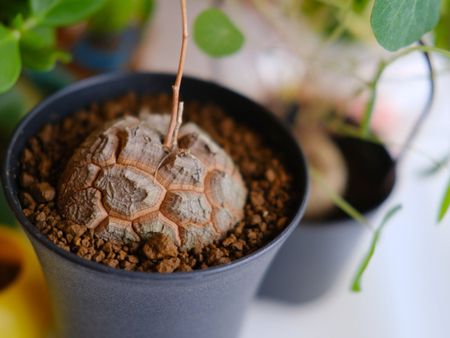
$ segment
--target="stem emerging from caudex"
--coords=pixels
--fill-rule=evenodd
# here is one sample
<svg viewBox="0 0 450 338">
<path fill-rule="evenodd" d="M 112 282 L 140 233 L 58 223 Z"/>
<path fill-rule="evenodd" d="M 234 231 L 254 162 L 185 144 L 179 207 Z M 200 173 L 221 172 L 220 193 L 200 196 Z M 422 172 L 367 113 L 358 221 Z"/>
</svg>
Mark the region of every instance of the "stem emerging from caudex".
<svg viewBox="0 0 450 338">
<path fill-rule="evenodd" d="M 183 102 L 179 102 L 179 93 L 186 55 L 188 34 L 187 19 L 186 0 L 180 0 L 181 9 L 182 17 L 182 42 L 180 55 L 178 67 L 175 83 L 172 87 L 172 106 L 170 122 L 168 130 L 164 142 L 164 146 L 168 148 L 169 150 L 174 148 L 177 145 L 178 131 L 182 122 Z"/>
</svg>

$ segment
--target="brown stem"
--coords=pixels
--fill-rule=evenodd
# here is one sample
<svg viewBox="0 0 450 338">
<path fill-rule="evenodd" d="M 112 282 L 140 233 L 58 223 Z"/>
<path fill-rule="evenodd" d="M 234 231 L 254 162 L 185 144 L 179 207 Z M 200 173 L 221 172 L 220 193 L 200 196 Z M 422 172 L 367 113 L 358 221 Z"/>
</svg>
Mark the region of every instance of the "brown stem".
<svg viewBox="0 0 450 338">
<path fill-rule="evenodd" d="M 175 147 L 177 146 L 178 133 L 181 125 L 182 123 L 183 114 L 184 106 L 184 102 L 179 102 L 179 104 L 177 112 L 177 118 L 174 131 L 173 132 L 173 142 L 172 146 Z"/>
<path fill-rule="evenodd" d="M 182 16 L 182 42 L 177 74 L 175 83 L 172 87 L 173 94 L 172 101 L 172 106 L 171 117 L 168 131 L 165 139 L 164 144 L 167 148 L 172 149 L 176 145 L 177 141 L 178 131 L 182 121 L 182 106 L 179 102 L 179 94 L 181 82 L 184 66 L 186 54 L 187 42 L 188 34 L 187 19 L 186 0 L 180 0 Z"/>
</svg>

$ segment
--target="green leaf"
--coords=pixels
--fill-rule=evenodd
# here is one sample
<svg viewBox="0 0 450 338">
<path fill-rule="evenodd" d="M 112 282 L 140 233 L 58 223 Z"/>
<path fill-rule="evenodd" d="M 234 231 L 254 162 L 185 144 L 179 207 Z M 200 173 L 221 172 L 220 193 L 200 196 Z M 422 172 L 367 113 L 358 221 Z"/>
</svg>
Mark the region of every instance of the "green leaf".
<svg viewBox="0 0 450 338">
<path fill-rule="evenodd" d="M 14 18 L 11 23 L 11 27 L 17 30 L 20 30 L 22 26 L 24 21 L 23 19 L 23 15 L 20 13 L 14 17 Z"/>
<path fill-rule="evenodd" d="M 444 218 L 448 211 L 450 207 L 450 179 L 447 185 L 446 190 L 443 197 L 439 211 L 438 218 L 438 222 L 441 222 Z"/>
<path fill-rule="evenodd" d="M 244 36 L 241 32 L 229 18 L 225 13 L 218 9 L 210 8 L 199 14 L 195 20 L 193 30 L 194 41 L 201 50 L 210 56 L 215 57 L 220 57 L 229 55 L 238 51 L 244 45 Z"/>
<path fill-rule="evenodd" d="M 49 48 L 35 49 L 29 46 L 21 44 L 20 48 L 21 50 L 22 59 L 24 66 L 33 70 L 42 71 L 48 71 L 52 69 L 57 61 L 67 62 L 70 61 L 70 55 L 65 52 Z"/>
<path fill-rule="evenodd" d="M 150 19 L 153 15 L 155 11 L 156 5 L 155 0 L 141 0 L 140 3 L 141 1 L 140 7 L 137 14 L 142 22 L 145 22 Z"/>
<path fill-rule="evenodd" d="M 362 13 L 366 8 L 372 1 L 370 0 L 353 0 L 352 7 L 353 10 L 357 13 Z"/>
<path fill-rule="evenodd" d="M 432 30 L 438 24 L 440 8 L 440 0 L 375 0 L 371 17 L 371 26 L 376 38 L 382 47 L 390 51 L 394 51 L 407 46 L 420 39 L 426 33 Z"/>
<path fill-rule="evenodd" d="M 0 21 L 6 24 L 10 24 L 11 19 L 16 17 L 18 14 L 22 14 L 23 17 L 27 17 L 29 13 L 29 7 L 28 0 L 0 0 Z"/>
<path fill-rule="evenodd" d="M 13 86 L 17 80 L 20 74 L 21 68 L 21 63 L 19 51 L 18 37 L 11 31 L 0 25 L 0 53 L 1 57 L 0 62 L 0 93 L 4 92 Z"/>
<path fill-rule="evenodd" d="M 435 39 L 435 43 L 436 47 L 437 47 L 449 50 L 450 48 L 450 0 L 445 0 L 442 5 L 442 13 L 439 22 L 434 31 Z"/>
<path fill-rule="evenodd" d="M 136 7 L 138 1 L 134 0 L 130 0 L 126 1 L 122 0 L 108 0 L 101 9 L 92 16 L 89 21 L 89 30 L 98 33 L 114 33 L 120 31 L 128 26 L 135 13 Z"/>
<path fill-rule="evenodd" d="M 45 1 L 46 5 L 50 3 L 49 7 L 44 9 L 40 23 L 49 26 L 66 26 L 80 21 L 90 16 L 102 7 L 106 0 L 56 0 L 54 1 Z"/>
<path fill-rule="evenodd" d="M 41 13 L 46 11 L 55 3 L 59 1 L 60 0 L 30 0 L 31 8 L 32 12 L 35 13 Z"/>
<path fill-rule="evenodd" d="M 47 48 L 52 47 L 55 43 L 56 38 L 55 35 L 55 29 L 51 27 L 36 27 L 36 28 L 29 30 L 24 31 L 22 35 L 20 43 L 28 46 L 35 49 Z"/>
<path fill-rule="evenodd" d="M 397 205 L 392 208 L 387 212 L 377 230 L 373 233 L 371 244 L 368 251 L 360 265 L 353 281 L 351 289 L 355 292 L 361 292 L 361 282 L 363 275 L 367 268 L 375 252 L 376 247 L 382 232 L 385 226 L 389 221 L 397 212 L 401 210 L 402 206 L 401 205 Z"/>
</svg>

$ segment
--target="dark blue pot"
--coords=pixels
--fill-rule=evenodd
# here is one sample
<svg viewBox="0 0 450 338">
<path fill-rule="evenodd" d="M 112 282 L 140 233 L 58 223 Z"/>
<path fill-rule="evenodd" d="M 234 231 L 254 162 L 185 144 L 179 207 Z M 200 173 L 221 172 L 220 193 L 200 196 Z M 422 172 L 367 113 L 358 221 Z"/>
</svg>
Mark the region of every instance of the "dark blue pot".
<svg viewBox="0 0 450 338">
<path fill-rule="evenodd" d="M 73 49 L 74 61 L 81 66 L 93 71 L 100 72 L 110 72 L 122 69 L 129 63 L 141 36 L 141 29 L 137 27 L 128 27 L 120 32 L 95 36 L 93 33 L 87 34 L 80 40 L 76 44 Z M 114 49 L 109 46 L 102 46 L 105 44 L 114 45 Z"/>
<path fill-rule="evenodd" d="M 181 338 L 229 338 L 236 337 L 247 307 L 271 261 L 283 243 L 299 224 L 304 210 L 307 192 L 307 178 L 306 165 L 300 149 L 290 134 L 276 118 L 262 107 L 238 94 L 215 84 L 187 77 L 183 79 L 181 96 L 185 101 L 195 100 L 215 103 L 240 122 L 251 126 L 271 142 L 278 151 L 285 155 L 291 170 L 297 174 L 294 185 L 297 191 L 295 214 L 286 229 L 264 247 L 253 253 L 230 264 L 192 272 L 167 274 L 130 272 L 115 269 L 85 260 L 54 245 L 29 222 L 23 214 L 18 197 L 19 159 L 28 139 L 39 131 L 44 124 L 55 122 L 95 101 L 106 100 L 131 91 L 139 93 L 170 93 L 174 75 L 136 73 L 105 75 L 92 78 L 73 85 L 48 98 L 27 115 L 17 129 L 7 150 L 3 175 L 4 188 L 9 204 L 28 235 L 41 261 L 49 286 L 57 324 L 57 336 L 67 338 L 120 338 L 124 337 Z"/>
</svg>

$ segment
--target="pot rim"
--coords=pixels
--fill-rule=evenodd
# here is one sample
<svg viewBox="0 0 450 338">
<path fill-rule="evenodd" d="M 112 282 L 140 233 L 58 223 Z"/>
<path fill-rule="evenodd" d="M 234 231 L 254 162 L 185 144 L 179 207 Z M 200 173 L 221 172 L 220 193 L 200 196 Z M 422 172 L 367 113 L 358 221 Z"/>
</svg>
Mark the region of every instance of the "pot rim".
<svg viewBox="0 0 450 338">
<path fill-rule="evenodd" d="M 264 107 L 250 99 L 232 90 L 213 82 L 190 76 L 183 76 L 184 80 L 189 80 L 206 84 L 245 100 L 253 103 L 274 124 L 289 138 L 297 151 L 295 155 L 302 163 L 305 171 L 296 174 L 304 176 L 299 179 L 305 183 L 304 192 L 289 224 L 272 240 L 252 253 L 235 260 L 230 263 L 211 267 L 204 270 L 195 270 L 188 272 L 176 272 L 168 274 L 153 272 L 127 271 L 123 269 L 111 267 L 85 259 L 54 244 L 31 223 L 23 214 L 21 205 L 14 188 L 16 178 L 11 176 L 9 169 L 13 167 L 12 160 L 15 146 L 24 133 L 27 126 L 35 117 L 45 112 L 45 107 L 55 101 L 62 100 L 68 96 L 75 95 L 78 91 L 101 84 L 125 79 L 129 77 L 167 76 L 174 77 L 173 73 L 155 72 L 114 72 L 96 76 L 76 82 L 49 96 L 43 100 L 22 119 L 14 131 L 7 148 L 3 165 L 2 178 L 4 192 L 9 205 L 17 219 L 28 235 L 34 238 L 42 245 L 51 251 L 75 264 L 87 269 L 113 276 L 122 278 L 146 281 L 155 280 L 182 280 L 202 278 L 220 273 L 246 265 L 269 252 L 272 248 L 296 229 L 304 213 L 309 193 L 309 187 L 308 170 L 302 150 L 286 126 Z"/>
</svg>

